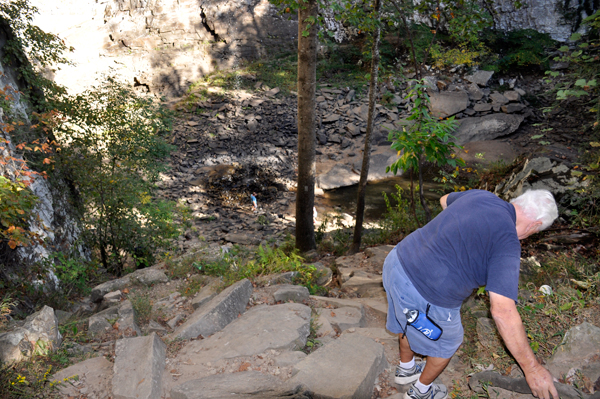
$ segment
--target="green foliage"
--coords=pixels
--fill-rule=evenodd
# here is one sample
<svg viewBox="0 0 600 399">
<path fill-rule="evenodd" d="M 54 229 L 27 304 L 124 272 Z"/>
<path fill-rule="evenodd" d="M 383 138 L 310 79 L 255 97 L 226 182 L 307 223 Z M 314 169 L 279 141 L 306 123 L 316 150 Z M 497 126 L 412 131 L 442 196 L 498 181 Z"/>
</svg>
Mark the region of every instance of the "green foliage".
<svg viewBox="0 0 600 399">
<path fill-rule="evenodd" d="M 412 40 L 416 57 L 416 61 L 419 63 L 424 62 L 429 56 L 430 48 L 435 36 L 431 29 L 425 25 L 412 23 L 409 28 L 411 30 Z M 411 48 L 411 43 L 409 39 L 409 34 L 404 26 L 399 29 L 400 45 L 408 52 Z"/>
<path fill-rule="evenodd" d="M 0 300 L 0 329 L 2 329 L 7 321 L 8 317 L 11 313 L 13 308 L 16 306 L 17 302 L 13 301 L 11 297 L 7 295 L 8 296 L 6 296 Z"/>
<path fill-rule="evenodd" d="M 97 280 L 97 265 L 95 262 L 86 260 L 77 256 L 69 256 L 61 252 L 56 252 L 42 262 L 42 268 L 47 271 L 51 271 L 55 274 L 59 281 L 59 290 L 65 297 L 84 296 L 88 295 L 91 290 L 90 282 Z"/>
<path fill-rule="evenodd" d="M 169 153 L 172 147 L 166 143 L 165 133 L 170 130 L 170 113 L 151 97 L 139 95 L 125 85 L 109 78 L 103 85 L 75 96 L 64 95 L 53 99 L 53 104 L 57 111 L 53 114 L 54 118 L 50 121 L 57 137 L 63 144 L 57 163 L 72 180 L 80 195 L 81 203 L 80 213 L 85 226 L 85 236 L 91 246 L 99 251 L 102 264 L 117 274 L 121 273 L 126 253 L 143 258 L 145 263 L 151 263 L 153 251 L 167 246 L 169 239 L 178 235 L 178 229 L 174 219 L 174 204 L 153 199 L 153 194 L 159 173 L 165 169 L 163 160 Z"/>
<path fill-rule="evenodd" d="M 252 279 L 262 276 L 285 272 L 295 272 L 294 283 L 306 286 L 315 293 L 319 288 L 314 284 L 319 275 L 313 265 L 307 265 L 303 263 L 303 259 L 294 248 L 290 253 L 285 251 L 280 247 L 265 246 L 260 245 L 252 256 L 242 248 L 236 246 L 224 253 L 216 260 L 211 261 L 197 260 L 191 264 L 199 273 L 212 276 L 222 277 L 225 287 L 245 278 Z"/>
<path fill-rule="evenodd" d="M 28 229 L 28 222 L 32 214 L 32 211 L 38 200 L 36 196 L 27 188 L 26 184 L 19 180 L 15 181 L 10 180 L 0 175 L 0 240 L 7 243 L 12 250 L 19 245 L 28 245 L 33 240 L 38 240 L 37 234 Z"/>
<path fill-rule="evenodd" d="M 329 253 L 339 257 L 347 253 L 350 247 L 352 239 L 352 230 L 344 225 L 343 218 L 339 215 L 331 215 L 327 213 L 324 215 L 321 223 L 317 230 L 316 235 L 318 246 L 318 251 L 322 253 Z M 328 227 L 333 227 L 331 231 L 327 232 Z"/>
<path fill-rule="evenodd" d="M 406 236 L 418 228 L 419 222 L 410 216 L 410 206 L 408 199 L 403 197 L 403 189 L 398 185 L 396 185 L 397 194 L 392 193 L 391 196 L 395 202 L 395 206 L 393 206 L 386 193 L 383 193 L 387 210 L 383 216 L 382 226 L 387 235 L 398 237 Z"/>
<path fill-rule="evenodd" d="M 132 306 L 135 312 L 135 320 L 138 325 L 147 325 L 151 319 L 152 313 L 152 303 L 148 294 L 149 293 L 137 293 L 130 298 Z"/>
<path fill-rule="evenodd" d="M 28 0 L 8 0 L 0 2 L 0 21 L 8 25 L 13 33 L 7 40 L 3 47 L 4 55 L 2 61 L 4 65 L 15 65 L 19 74 L 18 79 L 24 79 L 26 83 L 25 94 L 32 100 L 43 103 L 43 97 L 35 95 L 35 90 L 50 91 L 62 91 L 63 89 L 37 72 L 35 68 L 43 68 L 55 66 L 59 64 L 67 64 L 68 60 L 63 56 L 64 52 L 70 50 L 58 36 L 45 32 L 31 23 L 38 12 L 37 8 L 30 5 Z"/>
<path fill-rule="evenodd" d="M 555 44 L 548 34 L 540 33 L 531 29 L 522 29 L 509 32 L 489 29 L 484 31 L 483 38 L 484 43 L 495 53 L 498 54 L 498 60 L 487 66 L 502 71 L 528 70 L 533 67 L 546 68 L 548 65 L 548 58 L 546 55 L 546 50 Z"/>
<path fill-rule="evenodd" d="M 407 129 L 389 131 L 388 140 L 392 142 L 391 148 L 401 154 L 398 160 L 386 168 L 386 172 L 392 171 L 395 175 L 399 169 L 404 170 L 412 169 L 418 171 L 423 161 L 431 162 L 441 167 L 447 165 L 454 167 L 465 164 L 459 159 L 455 159 L 450 156 L 453 148 L 458 147 L 453 143 L 454 138 L 451 134 L 457 125 L 453 117 L 443 120 L 439 120 L 430 115 L 429 108 L 430 101 L 426 91 L 426 87 L 423 81 L 413 81 L 414 85 L 405 99 L 413 99 L 413 107 L 407 120 L 413 122 Z"/>
</svg>

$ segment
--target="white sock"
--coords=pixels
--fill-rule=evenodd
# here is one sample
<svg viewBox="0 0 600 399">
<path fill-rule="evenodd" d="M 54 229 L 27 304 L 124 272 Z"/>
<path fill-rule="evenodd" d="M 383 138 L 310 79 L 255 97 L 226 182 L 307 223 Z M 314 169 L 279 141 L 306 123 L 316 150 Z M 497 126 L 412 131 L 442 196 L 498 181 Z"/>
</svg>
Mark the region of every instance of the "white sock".
<svg viewBox="0 0 600 399">
<path fill-rule="evenodd" d="M 428 391 L 432 384 L 426 385 L 422 383 L 421 383 L 420 379 L 416 381 L 414 385 L 422 394 L 426 393 Z"/>
<path fill-rule="evenodd" d="M 400 367 L 404 369 L 411 369 L 415 364 L 415 360 L 414 355 L 413 357 L 411 360 L 411 361 L 404 363 L 401 361 L 400 362 Z"/>
</svg>

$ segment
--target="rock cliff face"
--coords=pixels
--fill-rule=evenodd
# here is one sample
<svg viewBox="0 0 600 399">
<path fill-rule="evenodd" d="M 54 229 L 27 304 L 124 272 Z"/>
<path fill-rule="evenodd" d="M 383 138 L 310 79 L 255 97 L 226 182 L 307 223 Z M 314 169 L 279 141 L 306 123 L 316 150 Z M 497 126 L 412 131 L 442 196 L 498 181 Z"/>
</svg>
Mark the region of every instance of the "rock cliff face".
<svg viewBox="0 0 600 399">
<path fill-rule="evenodd" d="M 579 7 L 578 3 L 584 3 L 584 1 L 575 1 L 567 2 L 564 0 L 523 0 L 519 2 L 512 0 L 493 0 L 493 4 L 495 28 L 510 31 L 520 29 L 532 29 L 544 33 L 549 33 L 552 38 L 559 41 L 566 41 L 578 27 L 582 17 L 587 16 L 583 7 Z M 520 3 L 520 7 L 515 6 Z M 568 2 L 569 6 L 565 7 Z"/>
<path fill-rule="evenodd" d="M 81 230 L 73 209 L 69 202 L 70 190 L 67 182 L 57 176 L 47 180 L 38 176 L 33 176 L 34 180 L 30 187 L 31 191 L 38 197 L 38 202 L 34 210 L 34 215 L 31 219 L 29 229 L 39 234 L 40 238 L 45 241 L 46 245 L 35 244 L 25 247 L 19 247 L 14 251 L 7 249 L 6 253 L 1 254 L 5 268 L 1 269 L 0 279 L 10 278 L 8 274 L 20 268 L 31 265 L 47 257 L 53 252 L 77 250 L 83 257 L 87 256 L 84 249 L 77 244 Z M 10 94 L 6 99 L 5 110 L 0 110 L 0 137 L 6 141 L 2 146 L 0 157 L 11 157 L 22 159 L 21 154 L 16 150 L 11 133 L 5 129 L 6 124 L 21 121 L 27 126 L 30 122 L 28 117 L 30 110 L 22 98 L 20 91 L 23 87 L 23 83 L 17 79 L 18 74 L 13 67 L 6 66 L 0 63 L 0 86 L 6 94 Z M 1 165 L 0 174 L 9 178 L 14 178 L 14 167 L 15 163 L 10 162 Z M 4 25 L 0 25 L 0 60 L 4 57 L 3 48 L 6 42 L 8 28 Z"/>
<path fill-rule="evenodd" d="M 243 60 L 254 59 L 281 51 L 294 50 L 297 37 L 297 22 L 294 15 L 282 13 L 267 0 L 30 0 L 41 11 L 35 22 L 44 30 L 57 34 L 75 49 L 72 58 L 75 64 L 54 72 L 54 78 L 74 92 L 80 91 L 91 84 L 94 76 L 104 73 L 121 75 L 130 82 L 153 92 L 174 96 L 182 94 L 192 82 L 215 70 L 233 68 Z M 507 30 L 529 28 L 550 34 L 555 40 L 567 40 L 585 13 L 584 9 L 571 1 L 565 10 L 565 0 L 522 0 L 517 8 L 513 0 L 494 0 L 488 10 L 493 12 L 496 28 Z M 333 16 L 326 15 L 328 28 L 340 31 L 334 36 L 341 40 L 348 37 L 342 26 L 335 25 Z"/>
<path fill-rule="evenodd" d="M 39 8 L 40 13 L 35 23 L 45 30 L 59 35 L 75 49 L 73 55 L 75 65 L 56 72 L 55 79 L 76 92 L 89 85 L 92 76 L 97 73 L 112 73 L 116 70 L 133 84 L 144 86 L 149 90 L 167 95 L 181 95 L 191 83 L 214 70 L 233 68 L 243 60 L 254 59 L 282 51 L 294 49 L 297 35 L 297 22 L 286 17 L 292 14 L 282 14 L 266 0 L 42 0 L 32 0 L 32 4 Z"/>
</svg>

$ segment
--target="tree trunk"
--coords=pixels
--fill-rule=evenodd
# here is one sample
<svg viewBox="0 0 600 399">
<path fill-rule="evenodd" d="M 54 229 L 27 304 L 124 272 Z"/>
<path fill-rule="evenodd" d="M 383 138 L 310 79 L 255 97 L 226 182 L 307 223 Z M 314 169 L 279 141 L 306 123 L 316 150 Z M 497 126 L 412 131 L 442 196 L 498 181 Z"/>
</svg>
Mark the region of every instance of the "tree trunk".
<svg viewBox="0 0 600 399">
<path fill-rule="evenodd" d="M 431 213 L 425 199 L 423 191 L 423 178 L 422 171 L 423 167 L 422 160 L 419 160 L 419 191 L 420 201 L 425 213 L 425 224 L 429 223 L 431 220 Z"/>
<path fill-rule="evenodd" d="M 373 0 L 373 6 L 376 14 L 377 26 L 373 34 L 372 60 L 370 82 L 369 101 L 367 127 L 361 172 L 358 188 L 356 218 L 354 231 L 353 242 L 350 249 L 350 253 L 355 253 L 359 251 L 361 243 L 364 217 L 366 187 L 368 178 L 371 147 L 371 138 L 374 127 L 374 117 L 377 93 L 378 81 L 378 73 L 380 57 L 379 51 L 380 33 L 379 23 L 381 10 L 381 4 L 382 0 Z"/>
<path fill-rule="evenodd" d="M 302 253 L 316 248 L 313 217 L 315 176 L 316 172 L 315 159 L 316 128 L 315 124 L 316 114 L 315 106 L 317 49 L 317 28 L 315 23 L 309 23 L 307 19 L 311 17 L 316 18 L 318 10 L 317 0 L 306 0 L 299 6 L 298 63 L 298 173 L 296 199 L 296 246 Z"/>
</svg>

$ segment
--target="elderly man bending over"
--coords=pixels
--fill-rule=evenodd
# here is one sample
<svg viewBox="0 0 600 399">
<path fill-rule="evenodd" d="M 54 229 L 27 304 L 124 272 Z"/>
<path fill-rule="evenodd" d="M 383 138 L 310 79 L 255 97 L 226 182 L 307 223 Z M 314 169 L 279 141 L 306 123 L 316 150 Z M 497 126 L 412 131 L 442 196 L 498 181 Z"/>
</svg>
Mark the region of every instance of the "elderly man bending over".
<svg viewBox="0 0 600 399">
<path fill-rule="evenodd" d="M 447 387 L 433 382 L 445 368 L 463 340 L 463 329 L 460 317 L 460 305 L 477 288 L 484 285 L 489 293 L 493 318 L 506 345 L 521 367 L 534 396 L 545 399 L 558 399 L 552 376 L 538 363 L 528 343 L 524 328 L 516 307 L 520 265 L 520 240 L 549 227 L 559 214 L 552 194 L 545 190 L 530 190 L 508 203 L 488 191 L 472 190 L 464 192 L 447 194 L 440 199 L 443 210 L 436 218 L 401 241 L 384 261 L 383 280 L 389 304 L 386 328 L 390 331 L 399 334 L 400 362 L 395 374 L 395 381 L 399 384 L 412 383 L 404 399 L 443 399 L 447 397 Z M 414 352 L 427 356 L 426 362 L 415 361 Z M 412 320 L 417 313 L 421 317 L 416 321 Z"/>
</svg>

